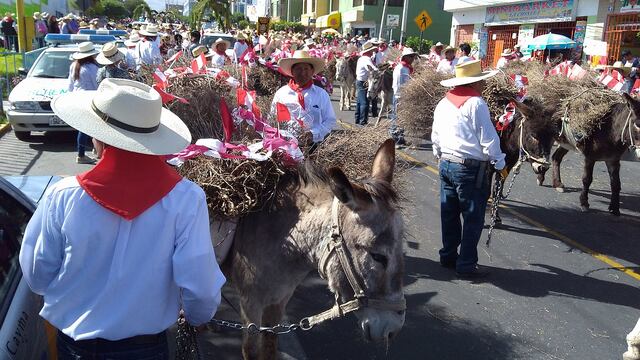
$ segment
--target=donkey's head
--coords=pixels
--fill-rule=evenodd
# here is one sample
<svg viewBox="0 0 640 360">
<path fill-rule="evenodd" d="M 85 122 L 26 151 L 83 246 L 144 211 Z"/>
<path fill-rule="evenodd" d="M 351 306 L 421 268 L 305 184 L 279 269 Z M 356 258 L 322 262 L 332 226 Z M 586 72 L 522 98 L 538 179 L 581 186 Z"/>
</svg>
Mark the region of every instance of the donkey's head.
<svg viewBox="0 0 640 360">
<path fill-rule="evenodd" d="M 623 96 L 625 98 L 627 105 L 630 110 L 630 114 L 617 114 L 624 122 L 624 128 L 621 130 L 623 142 L 630 146 L 634 146 L 636 158 L 640 159 L 640 101 L 639 101 L 624 93 Z"/>
<path fill-rule="evenodd" d="M 544 106 L 533 100 L 527 98 L 522 102 L 516 102 L 516 106 L 522 115 L 521 119 L 511 138 L 513 142 L 517 141 L 518 148 L 522 148 L 527 157 L 527 161 L 531 163 L 534 173 L 539 174 L 546 172 L 549 167 L 549 160 L 551 152 L 558 130 L 553 124 L 552 120 L 555 109 Z"/>
<path fill-rule="evenodd" d="M 351 262 L 354 276 L 350 278 L 340 261 L 340 256 L 334 254 L 329 260 L 325 269 L 330 288 L 342 304 L 360 295 L 355 293 L 358 286 L 354 286 L 349 282 L 358 281 L 365 297 L 370 300 L 369 305 L 356 312 L 364 335 L 369 340 L 388 340 L 398 333 L 404 323 L 405 315 L 403 308 L 372 305 L 381 302 L 388 304 L 404 303 L 403 286 L 404 263 L 402 246 L 403 228 L 403 220 L 396 204 L 398 195 L 390 185 L 392 180 L 395 161 L 395 149 L 393 140 L 386 140 L 376 153 L 370 178 L 359 183 L 351 182 L 339 168 L 331 168 L 328 172 L 331 190 L 338 201 L 337 206 L 338 223 L 346 249 L 347 257 Z"/>
<path fill-rule="evenodd" d="M 337 58 L 336 63 L 336 78 L 335 80 L 339 81 L 345 79 L 347 75 L 348 67 L 348 57 L 344 56 L 346 57 L 341 57 Z"/>
<path fill-rule="evenodd" d="M 374 99 L 378 97 L 378 95 L 382 90 L 383 85 L 384 71 L 375 69 L 369 66 L 369 72 L 367 97 L 370 99 Z"/>
</svg>

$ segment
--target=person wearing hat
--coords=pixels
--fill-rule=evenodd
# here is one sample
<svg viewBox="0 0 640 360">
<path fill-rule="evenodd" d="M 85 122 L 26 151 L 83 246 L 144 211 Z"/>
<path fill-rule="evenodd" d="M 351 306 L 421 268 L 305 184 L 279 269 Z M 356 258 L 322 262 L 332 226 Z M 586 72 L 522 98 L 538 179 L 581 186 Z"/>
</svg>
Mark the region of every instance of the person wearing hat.
<svg viewBox="0 0 640 360">
<path fill-rule="evenodd" d="M 70 20 L 68 24 L 69 26 L 69 30 L 71 34 L 75 34 L 78 33 L 79 29 L 79 25 L 78 18 L 75 14 L 71 13 L 70 13 L 66 16 L 68 16 Z"/>
<path fill-rule="evenodd" d="M 97 165 L 85 173 L 65 178 L 48 188 L 25 230 L 19 260 L 24 278 L 32 291 L 45 297 L 40 315 L 57 329 L 57 350 L 59 359 L 169 359 L 166 329 L 176 322 L 181 308 L 188 323 L 197 326 L 210 321 L 220 303 L 222 286 L 226 280 L 217 264 L 211 240 L 205 192 L 194 183 L 182 177 L 164 161 L 164 155 L 181 152 L 192 141 L 188 127 L 174 114 L 162 106 L 161 96 L 151 87 L 136 81 L 120 79 L 105 79 L 95 91 L 67 93 L 54 98 L 50 103 L 54 113 L 71 126 L 104 144 L 104 156 Z"/>
<path fill-rule="evenodd" d="M 220 68 L 230 61 L 229 57 L 226 55 L 226 51 L 230 45 L 230 43 L 222 38 L 218 38 L 212 45 L 207 55 L 211 60 L 211 66 L 213 67 Z"/>
<path fill-rule="evenodd" d="M 60 29 L 56 16 L 52 15 L 48 17 L 47 26 L 48 24 L 48 33 L 55 34 L 59 34 L 61 30 Z"/>
<path fill-rule="evenodd" d="M 172 47 L 168 49 L 167 54 L 168 57 L 171 57 L 177 53 L 183 50 L 183 45 L 182 47 L 183 42 L 183 38 L 181 34 L 177 33 L 173 35 L 174 39 Z"/>
<path fill-rule="evenodd" d="M 517 59 L 521 59 L 525 56 L 524 55 L 521 51 L 521 46 L 519 44 L 515 44 L 517 45 L 514 45 L 514 55 Z"/>
<path fill-rule="evenodd" d="M 34 12 L 33 17 L 34 21 L 35 33 L 36 38 L 39 47 L 45 47 L 44 38 L 48 32 L 48 28 L 46 23 L 44 19 L 43 21 L 42 15 L 38 12 Z"/>
<path fill-rule="evenodd" d="M 630 50 L 627 49 L 622 51 L 621 56 L 623 65 L 629 69 L 627 76 L 625 74 L 625 81 L 623 89 L 623 92 L 630 94 L 632 89 L 635 82 L 640 76 L 638 76 L 638 68 L 640 68 L 640 61 L 636 56 L 635 58 Z"/>
<path fill-rule="evenodd" d="M 6 12 L 4 18 L 0 22 L 0 31 L 4 37 L 4 45 L 5 49 L 9 50 L 13 48 L 17 53 L 19 50 L 18 41 L 17 37 L 17 33 L 15 27 L 15 21 L 13 17 L 16 16 L 10 12 Z"/>
<path fill-rule="evenodd" d="M 369 80 L 370 72 L 377 69 L 372 60 L 373 53 L 377 48 L 372 42 L 366 42 L 363 46 L 356 64 L 356 101 L 355 122 L 356 124 L 365 125 L 368 123 L 368 115 L 370 104 L 367 94 L 368 88 L 365 83 Z"/>
<path fill-rule="evenodd" d="M 395 65 L 393 72 L 392 86 L 394 93 L 393 97 L 392 114 L 390 118 L 390 123 L 389 132 L 392 138 L 395 140 L 396 144 L 400 146 L 405 144 L 405 140 L 403 134 L 403 130 L 397 126 L 397 106 L 401 97 L 401 89 L 409 80 L 412 73 L 413 75 L 413 62 L 417 59 L 418 55 L 412 48 L 405 47 L 402 52 L 400 60 L 400 63 Z"/>
<path fill-rule="evenodd" d="M 380 66 L 383 62 L 385 59 L 388 49 L 387 43 L 382 39 L 377 39 L 376 37 L 377 50 L 374 57 L 374 63 L 376 66 Z"/>
<path fill-rule="evenodd" d="M 69 23 L 70 25 L 71 18 L 67 16 L 64 17 L 60 19 L 62 25 L 60 28 L 60 33 L 63 34 L 72 34 L 71 29 Z"/>
<path fill-rule="evenodd" d="M 238 63 L 239 60 L 245 52 L 250 47 L 247 43 L 247 39 L 246 35 L 242 32 L 237 32 L 239 33 L 235 37 L 237 41 L 235 43 L 233 47 L 234 55 L 234 63 Z"/>
<path fill-rule="evenodd" d="M 110 42 L 103 45 L 99 54 L 97 55 L 96 60 L 99 64 L 104 65 L 98 71 L 96 80 L 99 85 L 105 78 L 113 78 L 130 79 L 129 73 L 126 69 L 125 56 L 118 48 L 115 42 Z"/>
<path fill-rule="evenodd" d="M 138 61 L 137 65 L 138 69 L 143 65 L 149 66 L 153 66 L 161 64 L 163 60 L 157 40 L 159 34 L 156 25 L 150 24 L 144 29 L 139 30 L 139 35 L 141 36 L 141 40 L 136 45 L 136 50 L 138 57 Z"/>
<path fill-rule="evenodd" d="M 499 69 L 504 67 L 514 58 L 514 54 L 511 49 L 504 49 L 499 60 L 498 61 L 495 68 Z"/>
<path fill-rule="evenodd" d="M 439 64 L 442 59 L 442 52 L 444 48 L 444 44 L 440 43 L 442 42 L 437 42 L 436 44 L 431 47 L 430 52 L 428 56 L 428 60 L 432 62 L 432 63 L 436 65 Z"/>
<path fill-rule="evenodd" d="M 70 66 L 68 81 L 68 92 L 91 91 L 96 90 L 98 86 L 97 81 L 97 73 L 99 68 L 94 57 L 99 53 L 92 42 L 83 42 L 78 45 L 78 51 L 72 54 L 72 59 L 74 60 Z M 91 138 L 80 131 L 77 136 L 77 155 L 76 162 L 80 164 L 94 164 L 95 160 L 85 155 L 85 149 L 91 146 Z"/>
<path fill-rule="evenodd" d="M 138 55 L 136 47 L 138 42 L 140 41 L 140 36 L 136 33 L 132 33 L 127 40 L 123 41 L 126 47 L 125 57 L 125 61 L 127 68 L 131 70 L 135 70 L 139 61 L 138 59 Z"/>
<path fill-rule="evenodd" d="M 444 50 L 444 58 L 438 63 L 436 71 L 440 73 L 454 75 L 454 69 L 459 60 L 455 56 L 457 50 L 453 47 L 449 46 Z"/>
<path fill-rule="evenodd" d="M 441 266 L 455 269 L 458 276 L 462 278 L 475 278 L 484 276 L 488 273 L 478 267 L 477 245 L 483 229 L 486 205 L 490 192 L 489 170 L 491 166 L 505 178 L 505 155 L 501 150 L 499 137 L 491 120 L 488 107 L 482 96 L 486 79 L 496 75 L 498 71 L 482 71 L 479 59 L 460 64 L 455 67 L 455 78 L 441 81 L 441 85 L 450 88 L 445 97 L 436 105 L 431 137 L 434 155 L 439 159 L 442 248 L 439 252 Z"/>
<path fill-rule="evenodd" d="M 296 50 L 292 57 L 280 59 L 278 63 L 281 72 L 291 78 L 288 84 L 279 89 L 275 94 L 272 102 L 271 111 L 275 116 L 278 108 L 278 103 L 285 105 L 291 115 L 292 121 L 299 120 L 303 121 L 306 134 L 301 139 L 308 139 L 308 142 L 317 143 L 323 141 L 336 124 L 336 117 L 328 93 L 313 83 L 313 76 L 321 72 L 325 66 L 325 61 L 320 58 L 310 56 L 307 50 Z"/>
</svg>

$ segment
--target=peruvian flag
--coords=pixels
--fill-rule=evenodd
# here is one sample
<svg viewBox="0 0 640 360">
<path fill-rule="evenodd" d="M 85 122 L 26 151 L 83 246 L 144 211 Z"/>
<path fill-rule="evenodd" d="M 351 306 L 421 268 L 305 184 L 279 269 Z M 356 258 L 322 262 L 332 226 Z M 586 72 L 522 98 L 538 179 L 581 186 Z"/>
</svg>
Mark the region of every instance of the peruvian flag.
<svg viewBox="0 0 640 360">
<path fill-rule="evenodd" d="M 161 88 L 158 84 L 156 84 L 152 87 L 160 94 L 162 101 L 163 104 L 166 104 L 175 100 L 177 100 L 182 103 L 187 104 L 189 104 L 188 100 L 185 99 L 168 93 Z"/>
<path fill-rule="evenodd" d="M 587 73 L 587 71 L 577 64 L 575 64 L 572 68 L 568 75 L 569 79 L 572 80 L 578 80 L 583 78 Z"/>
<path fill-rule="evenodd" d="M 204 53 L 201 53 L 198 57 L 192 60 L 191 64 L 191 68 L 194 74 L 196 74 L 200 73 L 202 69 L 206 69 L 206 59 Z"/>
<path fill-rule="evenodd" d="M 252 47 L 248 47 L 240 56 L 237 61 L 242 64 L 248 64 L 254 62 L 258 56 L 256 54 L 253 48 Z"/>
<path fill-rule="evenodd" d="M 555 67 L 549 71 L 549 75 L 558 75 L 567 76 L 571 65 L 569 61 L 566 61 L 559 64 Z"/>
<path fill-rule="evenodd" d="M 260 110 L 257 105 L 256 101 L 257 97 L 256 95 L 256 91 L 248 91 L 242 88 L 237 88 L 237 100 L 238 106 L 245 106 L 252 111 L 257 118 L 261 118 L 261 114 Z"/>
<path fill-rule="evenodd" d="M 602 84 L 606 86 L 610 89 L 614 91 L 620 91 L 624 85 L 624 81 L 619 81 L 618 78 L 623 78 L 619 72 L 614 70 L 609 73 L 606 72 L 602 74 L 599 80 Z"/>
<path fill-rule="evenodd" d="M 500 116 L 498 121 L 496 124 L 496 130 L 501 131 L 508 127 L 508 126 L 511 122 L 512 121 L 515 114 L 516 109 L 516 105 L 512 100 L 505 108 L 504 113 Z"/>
<path fill-rule="evenodd" d="M 640 79 L 637 80 L 636 79 L 633 85 L 631 90 L 631 94 L 638 93 L 640 90 Z"/>
<path fill-rule="evenodd" d="M 287 122 L 291 120 L 291 115 L 289 111 L 289 110 L 285 104 L 278 102 L 276 102 L 276 117 L 277 121 L 281 123 L 283 122 Z"/>
<path fill-rule="evenodd" d="M 166 60 L 165 63 L 171 63 L 177 60 L 183 55 L 183 51 L 181 50 Z"/>
<path fill-rule="evenodd" d="M 165 89 L 167 86 L 167 79 L 164 73 L 159 66 L 154 72 L 152 75 L 155 82 L 160 88 Z"/>
<path fill-rule="evenodd" d="M 220 97 L 220 112 L 222 120 L 223 127 L 224 133 L 224 139 L 225 143 L 229 143 L 234 129 L 234 125 L 232 117 L 224 97 Z"/>
</svg>

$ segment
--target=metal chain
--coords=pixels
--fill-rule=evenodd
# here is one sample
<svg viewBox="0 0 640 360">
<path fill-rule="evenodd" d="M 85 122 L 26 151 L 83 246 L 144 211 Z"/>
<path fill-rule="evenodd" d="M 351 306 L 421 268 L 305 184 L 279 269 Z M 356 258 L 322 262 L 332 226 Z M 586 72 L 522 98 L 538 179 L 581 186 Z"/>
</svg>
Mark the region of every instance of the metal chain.
<svg viewBox="0 0 640 360">
<path fill-rule="evenodd" d="M 502 182 L 499 180 L 495 181 L 494 196 L 492 200 L 492 206 L 491 217 L 487 240 L 485 244 L 486 244 L 487 248 L 490 244 L 492 233 L 496 223 L 497 213 L 498 215 L 498 209 L 500 201 L 500 192 L 502 188 Z"/>
<path fill-rule="evenodd" d="M 292 324 L 279 324 L 269 327 L 259 326 L 254 323 L 250 323 L 246 325 L 236 322 L 216 319 L 212 319 L 208 324 L 214 324 L 223 327 L 242 331 L 246 330 L 249 334 L 253 335 L 261 333 L 269 333 L 279 335 L 289 333 L 299 329 L 306 331 L 314 327 L 309 323 L 308 318 L 303 318 L 300 322 Z"/>
<path fill-rule="evenodd" d="M 502 196 L 501 194 L 501 199 L 503 200 L 508 198 L 510 194 L 516 179 L 520 171 L 522 163 L 524 162 L 523 160 L 519 160 L 515 166 L 513 172 L 513 176 L 507 190 L 506 195 Z"/>
</svg>

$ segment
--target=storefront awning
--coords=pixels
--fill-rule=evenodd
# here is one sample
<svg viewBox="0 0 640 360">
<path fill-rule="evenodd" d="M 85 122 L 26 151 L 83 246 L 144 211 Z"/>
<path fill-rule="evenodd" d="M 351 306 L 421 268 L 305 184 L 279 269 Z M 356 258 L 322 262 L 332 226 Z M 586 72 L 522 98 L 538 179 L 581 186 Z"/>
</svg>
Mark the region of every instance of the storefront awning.
<svg viewBox="0 0 640 360">
<path fill-rule="evenodd" d="M 330 28 L 339 29 L 341 24 L 341 16 L 340 12 L 333 12 L 327 15 L 320 16 L 317 18 L 316 27 L 319 28 Z"/>
</svg>

